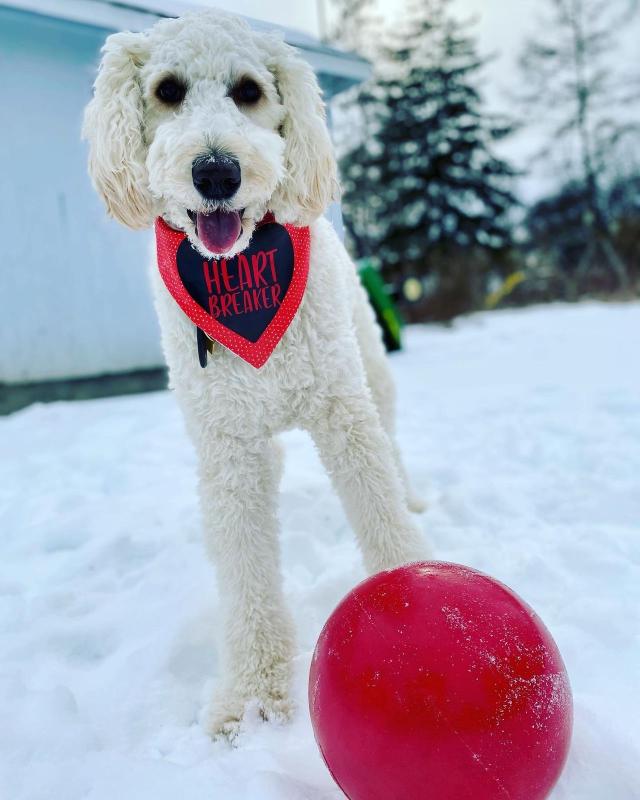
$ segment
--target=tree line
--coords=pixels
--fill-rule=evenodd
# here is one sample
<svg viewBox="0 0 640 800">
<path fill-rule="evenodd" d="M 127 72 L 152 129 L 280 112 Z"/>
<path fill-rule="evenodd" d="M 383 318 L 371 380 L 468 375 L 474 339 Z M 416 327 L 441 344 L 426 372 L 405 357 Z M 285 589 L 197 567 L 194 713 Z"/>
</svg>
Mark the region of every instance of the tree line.
<svg viewBox="0 0 640 800">
<path fill-rule="evenodd" d="M 640 292 L 640 124 L 637 118 L 640 95 L 640 76 L 614 59 L 622 32 L 638 22 L 638 6 L 631 0 L 544 0 L 547 15 L 524 44 L 519 64 L 520 78 L 509 119 L 490 112 L 480 89 L 486 59 L 479 56 L 471 25 L 455 16 L 451 0 L 423 0 L 408 8 L 402 22 L 387 30 L 369 0 L 338 0 L 335 41 L 368 57 L 372 64 L 372 78 L 345 99 L 338 127 L 344 217 L 349 243 L 356 257 L 372 259 L 411 319 L 448 319 L 460 313 L 492 305 L 578 298 L 589 294 L 629 296 Z M 515 180 L 532 166 L 512 163 L 500 154 L 500 143 L 522 128 L 543 121 L 545 143 L 535 157 L 557 176 L 552 191 L 532 204 L 524 204 L 515 194 Z"/>
</svg>

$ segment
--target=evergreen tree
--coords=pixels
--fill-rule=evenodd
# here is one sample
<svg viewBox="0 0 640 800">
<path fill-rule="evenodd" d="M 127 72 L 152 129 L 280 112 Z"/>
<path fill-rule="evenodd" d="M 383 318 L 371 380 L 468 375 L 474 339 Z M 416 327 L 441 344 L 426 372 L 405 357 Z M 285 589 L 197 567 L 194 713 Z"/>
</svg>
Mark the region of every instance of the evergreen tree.
<svg viewBox="0 0 640 800">
<path fill-rule="evenodd" d="M 406 274 L 430 276 L 435 289 L 451 280 L 466 282 L 467 296 L 458 302 L 463 306 L 472 304 L 473 284 L 489 262 L 485 255 L 504 251 L 510 243 L 509 212 L 515 201 L 510 189 L 513 170 L 493 153 L 493 143 L 510 132 L 510 127 L 484 114 L 477 83 L 483 62 L 476 53 L 475 42 L 449 11 L 451 0 L 426 0 L 410 15 L 407 32 L 399 32 L 399 40 L 382 50 L 373 80 L 359 91 L 358 101 L 364 117 L 366 136 L 341 159 L 346 224 L 360 255 L 377 254 L 389 279 L 399 282 Z"/>
<path fill-rule="evenodd" d="M 528 246 L 546 265 L 555 267 L 557 275 L 561 278 L 565 297 L 573 299 L 587 292 L 600 292 L 609 293 L 620 287 L 616 276 L 603 259 L 594 260 L 587 273 L 583 273 L 582 267 L 589 242 L 585 235 L 585 219 L 589 219 L 592 200 L 588 188 L 582 181 L 574 180 L 562 186 L 556 194 L 542 199 L 530 208 L 525 220 L 528 237 Z M 609 226 L 612 245 L 622 260 L 631 283 L 637 281 L 639 257 L 637 245 L 640 228 L 640 176 L 635 172 L 625 177 L 618 177 L 609 190 L 600 192 L 598 201 L 600 209 Z"/>
<path fill-rule="evenodd" d="M 635 150 L 640 140 L 640 125 L 624 111 L 638 96 L 637 88 L 612 62 L 622 32 L 632 24 L 638 30 L 639 14 L 637 0 L 546 0 L 547 15 L 541 22 L 539 32 L 527 41 L 520 61 L 526 90 L 520 95 L 528 116 L 549 126 L 549 144 L 540 154 L 546 158 L 556 154 L 559 144 L 569 143 L 571 179 L 558 196 L 547 199 L 549 208 L 566 206 L 572 196 L 579 199 L 580 215 L 575 236 L 583 245 L 572 251 L 575 261 L 573 271 L 583 280 L 606 265 L 621 289 L 628 289 L 629 278 L 626 266 L 617 249 L 606 207 L 607 184 L 612 164 L 622 143 L 629 142 Z M 536 219 L 540 219 L 547 206 L 543 203 L 534 210 Z"/>
</svg>

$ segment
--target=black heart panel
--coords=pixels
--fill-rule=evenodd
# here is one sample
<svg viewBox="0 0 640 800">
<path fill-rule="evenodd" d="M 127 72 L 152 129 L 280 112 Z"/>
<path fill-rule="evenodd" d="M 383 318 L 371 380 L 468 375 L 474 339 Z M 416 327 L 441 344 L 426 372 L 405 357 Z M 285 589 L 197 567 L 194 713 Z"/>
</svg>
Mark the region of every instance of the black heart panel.
<svg viewBox="0 0 640 800">
<path fill-rule="evenodd" d="M 195 301 L 219 323 L 251 342 L 257 341 L 273 319 L 285 296 L 292 280 L 294 265 L 294 250 L 289 234 L 284 227 L 276 223 L 267 223 L 256 229 L 249 246 L 241 253 L 230 259 L 206 259 L 193 248 L 187 238 L 180 244 L 176 256 L 177 268 L 184 287 Z"/>
</svg>

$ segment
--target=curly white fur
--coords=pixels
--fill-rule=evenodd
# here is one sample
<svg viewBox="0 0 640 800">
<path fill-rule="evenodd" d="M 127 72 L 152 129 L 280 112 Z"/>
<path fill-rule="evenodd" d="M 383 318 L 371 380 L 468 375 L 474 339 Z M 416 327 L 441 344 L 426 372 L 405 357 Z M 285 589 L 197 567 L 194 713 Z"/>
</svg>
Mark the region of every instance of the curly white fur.
<svg viewBox="0 0 640 800">
<path fill-rule="evenodd" d="M 308 287 L 295 319 L 265 366 L 258 371 L 221 346 L 216 346 L 205 370 L 198 365 L 193 325 L 169 295 L 155 266 L 150 270 L 170 378 L 199 457 L 200 493 L 207 545 L 217 569 L 219 587 L 225 604 L 226 678 L 217 691 L 211 721 L 211 732 L 234 734 L 248 702 L 257 702 L 265 719 L 289 715 L 289 684 L 294 632 L 281 590 L 276 499 L 282 459 L 274 437 L 286 428 L 303 427 L 311 433 L 357 535 L 367 568 L 373 572 L 425 556 L 426 549 L 408 511 L 420 505 L 411 495 L 393 436 L 394 392 L 379 331 L 354 267 L 332 227 L 321 215 L 336 192 L 336 171 L 319 90 L 313 71 L 293 49 L 276 37 L 255 34 L 242 20 L 216 12 L 203 12 L 157 23 L 150 31 L 141 34 L 121 33 L 107 38 L 93 99 L 86 110 L 84 132 L 90 143 L 90 174 L 110 213 L 129 227 L 149 226 L 157 214 L 186 233 L 196 248 L 208 255 L 186 210 L 201 208 L 202 200 L 192 183 L 191 168 L 193 158 L 215 147 L 238 158 L 243 181 L 230 207 L 244 210 L 242 235 L 229 254 L 246 248 L 257 221 L 270 209 L 279 221 L 311 226 L 311 249 Z M 189 87 L 180 108 L 167 109 L 154 97 L 154 89 L 166 75 L 178 76 Z M 244 75 L 255 79 L 264 95 L 257 107 L 237 108 L 229 94 L 229 87 Z"/>
</svg>

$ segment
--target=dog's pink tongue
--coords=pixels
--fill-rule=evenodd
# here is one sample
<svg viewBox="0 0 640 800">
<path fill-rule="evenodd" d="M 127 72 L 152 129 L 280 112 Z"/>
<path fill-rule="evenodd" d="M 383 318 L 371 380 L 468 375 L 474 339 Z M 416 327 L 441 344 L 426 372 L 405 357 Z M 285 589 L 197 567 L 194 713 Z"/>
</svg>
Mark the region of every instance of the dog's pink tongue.
<svg viewBox="0 0 640 800">
<path fill-rule="evenodd" d="M 198 236 L 207 249 L 213 253 L 221 254 L 230 249 L 237 240 L 241 231 L 241 219 L 238 211 L 227 212 L 218 210 L 208 214 L 198 213 L 196 222 Z"/>
</svg>

